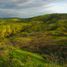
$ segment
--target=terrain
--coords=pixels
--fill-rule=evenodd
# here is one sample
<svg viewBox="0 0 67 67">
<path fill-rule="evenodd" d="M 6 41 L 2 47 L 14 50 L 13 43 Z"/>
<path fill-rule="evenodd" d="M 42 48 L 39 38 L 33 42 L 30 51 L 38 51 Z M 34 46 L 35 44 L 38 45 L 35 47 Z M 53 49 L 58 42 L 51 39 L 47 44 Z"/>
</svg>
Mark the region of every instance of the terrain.
<svg viewBox="0 0 67 67">
<path fill-rule="evenodd" d="M 39 17 L 25 18 L 0 18 L 0 67 L 67 67 L 67 14 L 46 14 L 48 15 L 37 16 Z"/>
</svg>

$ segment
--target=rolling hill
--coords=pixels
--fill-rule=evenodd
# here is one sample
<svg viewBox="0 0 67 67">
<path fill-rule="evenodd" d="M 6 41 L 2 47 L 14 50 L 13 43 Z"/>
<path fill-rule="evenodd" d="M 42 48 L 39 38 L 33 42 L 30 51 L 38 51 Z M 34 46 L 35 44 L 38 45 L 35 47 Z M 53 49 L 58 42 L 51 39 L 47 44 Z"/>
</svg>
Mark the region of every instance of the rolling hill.
<svg viewBox="0 0 67 67">
<path fill-rule="evenodd" d="M 36 17 L 28 18 L 21 19 L 23 18 L 0 18 L 0 55 L 1 53 L 0 57 L 1 63 L 0 62 L 0 67 L 6 67 L 4 66 L 9 67 L 66 67 L 67 65 L 67 14 L 49 14 L 47 15 L 40 16 Z"/>
</svg>

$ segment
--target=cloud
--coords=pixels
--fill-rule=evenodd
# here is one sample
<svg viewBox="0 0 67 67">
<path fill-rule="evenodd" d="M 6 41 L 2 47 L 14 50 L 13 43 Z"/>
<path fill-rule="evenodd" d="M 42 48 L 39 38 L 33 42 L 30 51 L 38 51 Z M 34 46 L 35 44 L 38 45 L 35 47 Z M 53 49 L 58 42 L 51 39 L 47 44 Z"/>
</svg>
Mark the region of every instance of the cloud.
<svg viewBox="0 0 67 67">
<path fill-rule="evenodd" d="M 64 11 L 67 7 L 66 7 L 67 5 L 66 6 L 62 4 L 67 4 L 66 2 L 67 2 L 66 0 L 63 1 L 63 0 L 60 0 L 58 1 L 58 0 L 0 0 L 0 17 L 23 17 L 24 18 L 24 17 L 32 17 L 32 16 L 37 16 L 37 15 L 45 14 L 45 13 L 52 13 L 52 12 L 55 13 L 55 12 L 60 12 L 62 10 L 62 12 L 66 12 Z M 61 6 L 62 6 L 62 7 Z M 60 7 L 61 7 L 61 8 Z"/>
<path fill-rule="evenodd" d="M 22 8 L 23 9 L 24 8 L 37 7 L 38 7 L 44 4 L 45 2 L 41 0 L 1 0 L 0 3 L 0 8 L 9 8 L 7 9 L 12 8 L 14 8 L 19 9 L 17 8 L 21 9 Z"/>
</svg>

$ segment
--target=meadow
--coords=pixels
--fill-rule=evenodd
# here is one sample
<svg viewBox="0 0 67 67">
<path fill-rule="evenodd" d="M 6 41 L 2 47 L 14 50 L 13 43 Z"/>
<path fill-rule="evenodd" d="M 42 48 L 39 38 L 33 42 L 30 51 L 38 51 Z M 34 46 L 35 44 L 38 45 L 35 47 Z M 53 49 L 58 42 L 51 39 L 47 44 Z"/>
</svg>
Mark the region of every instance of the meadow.
<svg viewBox="0 0 67 67">
<path fill-rule="evenodd" d="M 48 15 L 37 16 L 39 17 L 25 18 L 0 18 L 0 67 L 67 67 L 67 14 L 46 14 Z"/>
</svg>

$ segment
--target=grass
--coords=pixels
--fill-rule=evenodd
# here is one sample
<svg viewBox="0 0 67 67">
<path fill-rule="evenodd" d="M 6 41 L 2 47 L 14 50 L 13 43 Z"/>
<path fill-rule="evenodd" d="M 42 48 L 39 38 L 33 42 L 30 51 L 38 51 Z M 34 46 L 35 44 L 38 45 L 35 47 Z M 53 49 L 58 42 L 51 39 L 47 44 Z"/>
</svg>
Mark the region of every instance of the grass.
<svg viewBox="0 0 67 67">
<path fill-rule="evenodd" d="M 13 46 L 8 47 L 10 46 L 4 47 L 4 45 L 1 49 L 0 47 L 1 51 L 0 52 L 2 51 L 2 53 L 0 53 L 0 62 L 0 67 L 61 67 L 63 66 L 53 63 L 49 63 L 45 62 L 45 61 L 42 56 L 41 56 L 37 54 L 26 51 L 20 50 L 19 48 L 11 47 Z"/>
<path fill-rule="evenodd" d="M 20 18 L 1 18 L 0 21 L 0 67 L 66 67 L 67 61 L 67 15 L 65 14 L 52 14 L 48 15 L 36 17 L 24 19 Z"/>
</svg>

